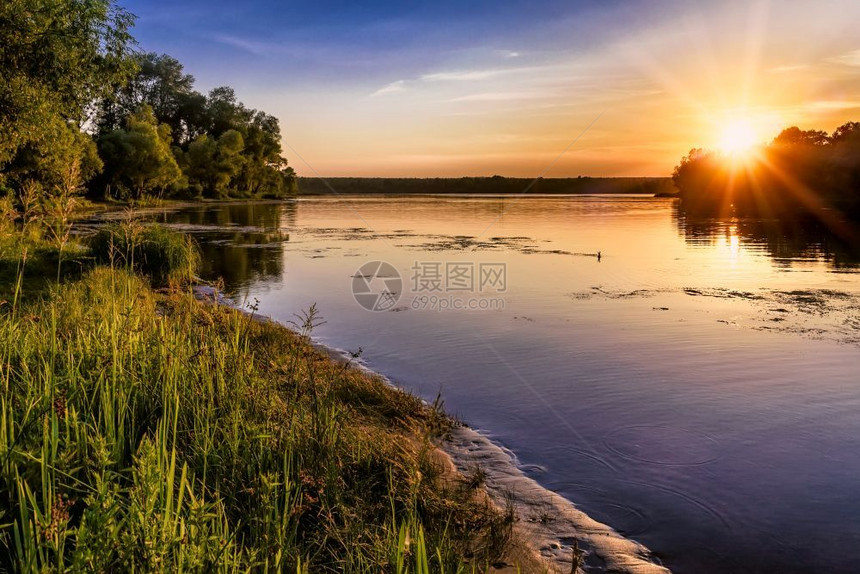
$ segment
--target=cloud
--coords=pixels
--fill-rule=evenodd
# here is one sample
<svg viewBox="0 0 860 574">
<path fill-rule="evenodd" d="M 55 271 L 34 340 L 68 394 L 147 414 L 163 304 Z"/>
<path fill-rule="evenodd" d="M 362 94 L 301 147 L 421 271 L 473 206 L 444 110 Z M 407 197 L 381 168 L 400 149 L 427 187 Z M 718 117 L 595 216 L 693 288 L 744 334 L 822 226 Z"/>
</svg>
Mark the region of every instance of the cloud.
<svg viewBox="0 0 860 574">
<path fill-rule="evenodd" d="M 808 108 L 814 111 L 846 110 L 860 108 L 860 101 L 842 100 L 818 100 L 820 101 L 815 101 L 808 104 Z"/>
<path fill-rule="evenodd" d="M 505 101 L 531 99 L 546 97 L 548 95 L 535 92 L 485 92 L 483 93 L 472 94 L 446 100 L 450 102 L 477 102 L 500 101 Z"/>
<path fill-rule="evenodd" d="M 769 69 L 770 72 L 777 73 L 786 73 L 793 72 L 801 70 L 808 68 L 808 64 L 796 64 L 794 65 L 785 65 L 773 67 Z"/>
<path fill-rule="evenodd" d="M 851 51 L 832 58 L 832 61 L 846 65 L 860 67 L 860 49 Z"/>
<path fill-rule="evenodd" d="M 487 70 L 469 70 L 446 72 L 442 72 L 427 74 L 420 76 L 419 80 L 427 82 L 446 81 L 472 81 L 486 79 L 505 73 L 511 72 L 513 70 L 497 69 L 489 69 Z"/>
<path fill-rule="evenodd" d="M 379 96 L 401 92 L 405 91 L 407 88 L 407 84 L 405 80 L 397 80 L 386 85 L 372 93 L 371 97 Z"/>
<path fill-rule="evenodd" d="M 413 86 L 424 84 L 467 82 L 475 82 L 494 78 L 503 75 L 523 71 L 523 68 L 503 68 L 501 69 L 487 69 L 461 70 L 437 72 L 425 74 L 412 79 L 401 79 L 390 83 L 372 93 L 371 97 L 402 92 Z"/>
<path fill-rule="evenodd" d="M 247 39 L 231 35 L 217 35 L 212 38 L 220 43 L 235 47 L 255 55 L 261 56 L 270 54 L 282 47 L 276 44 L 252 40 Z"/>
</svg>

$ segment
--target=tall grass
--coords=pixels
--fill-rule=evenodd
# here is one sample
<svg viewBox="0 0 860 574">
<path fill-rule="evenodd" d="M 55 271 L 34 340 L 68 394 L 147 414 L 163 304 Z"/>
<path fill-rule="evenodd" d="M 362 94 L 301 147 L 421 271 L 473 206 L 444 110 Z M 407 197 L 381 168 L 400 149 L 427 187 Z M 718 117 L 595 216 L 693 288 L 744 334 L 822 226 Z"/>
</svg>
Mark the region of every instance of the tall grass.
<svg viewBox="0 0 860 574">
<path fill-rule="evenodd" d="M 454 573 L 481 570 L 502 552 L 512 523 L 474 495 L 467 483 L 451 479 L 436 459 L 432 441 L 450 424 L 438 409 L 357 370 L 334 363 L 312 347 L 307 335 L 317 319 L 312 309 L 298 334 L 274 324 L 256 321 L 236 311 L 199 302 L 187 290 L 158 294 L 135 272 L 136 238 L 122 257 L 114 247 L 113 267 L 94 268 L 80 279 L 52 286 L 44 296 L 27 300 L 17 309 L 0 305 L 0 571 L 248 571 Z"/>
<path fill-rule="evenodd" d="M 104 265 L 112 265 L 121 264 L 137 272 L 148 276 L 154 285 L 166 285 L 172 283 L 186 283 L 193 279 L 199 267 L 200 256 L 190 236 L 173 232 L 158 224 L 144 225 L 133 220 L 117 224 L 106 225 L 90 239 L 89 244 L 97 262 Z"/>
</svg>

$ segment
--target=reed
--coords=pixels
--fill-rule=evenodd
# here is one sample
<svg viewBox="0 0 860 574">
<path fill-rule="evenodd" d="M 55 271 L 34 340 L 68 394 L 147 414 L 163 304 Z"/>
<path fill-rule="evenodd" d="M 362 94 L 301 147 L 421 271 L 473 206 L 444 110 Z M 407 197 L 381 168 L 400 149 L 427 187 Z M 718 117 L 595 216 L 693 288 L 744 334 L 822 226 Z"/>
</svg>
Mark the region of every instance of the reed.
<svg viewBox="0 0 860 574">
<path fill-rule="evenodd" d="M 115 266 L 121 265 L 141 274 L 146 275 L 154 285 L 167 285 L 171 283 L 187 283 L 194 279 L 200 263 L 199 253 L 190 236 L 173 232 L 163 226 L 154 224 L 146 225 L 130 218 L 124 222 L 105 226 L 89 239 L 88 243 L 98 264 Z"/>
</svg>

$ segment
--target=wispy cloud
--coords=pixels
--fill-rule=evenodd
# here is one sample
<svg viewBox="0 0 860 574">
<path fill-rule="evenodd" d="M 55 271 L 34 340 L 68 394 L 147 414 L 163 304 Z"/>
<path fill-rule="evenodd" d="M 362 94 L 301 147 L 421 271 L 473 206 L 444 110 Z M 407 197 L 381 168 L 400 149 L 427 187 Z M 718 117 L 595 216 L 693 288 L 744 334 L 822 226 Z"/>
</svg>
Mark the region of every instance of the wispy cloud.
<svg viewBox="0 0 860 574">
<path fill-rule="evenodd" d="M 500 77 L 504 75 L 533 70 L 537 68 L 497 68 L 444 71 L 424 74 L 412 79 L 401 79 L 390 83 L 372 93 L 371 97 L 401 92 L 415 86 L 441 83 L 476 82 Z"/>
<path fill-rule="evenodd" d="M 442 72 L 427 74 L 420 76 L 419 80 L 427 82 L 446 81 L 473 81 L 491 78 L 505 73 L 509 73 L 514 70 L 498 69 L 485 69 L 483 70 L 466 70 L 446 72 Z"/>
<path fill-rule="evenodd" d="M 212 38 L 217 42 L 238 48 L 249 53 L 260 56 L 269 55 L 279 50 L 281 46 L 273 43 L 248 39 L 230 35 L 217 35 Z"/>
<path fill-rule="evenodd" d="M 852 66 L 856 66 L 860 67 L 860 48 L 840 55 L 833 58 L 832 57 L 832 61 L 846 65 Z"/>
<path fill-rule="evenodd" d="M 478 102 L 505 101 L 529 99 L 534 99 L 543 97 L 547 97 L 547 94 L 536 92 L 485 92 L 448 99 L 449 102 Z"/>
<path fill-rule="evenodd" d="M 372 93 L 371 97 L 383 96 L 384 95 L 402 92 L 406 90 L 406 80 L 397 80 L 386 85 Z"/>
<path fill-rule="evenodd" d="M 794 72 L 808 68 L 808 64 L 795 64 L 793 65 L 783 65 L 770 68 L 769 71 L 775 73 L 785 73 Z"/>
<path fill-rule="evenodd" d="M 860 100 L 821 100 L 817 101 L 811 102 L 806 107 L 814 111 L 823 111 L 844 110 L 860 108 Z"/>
</svg>

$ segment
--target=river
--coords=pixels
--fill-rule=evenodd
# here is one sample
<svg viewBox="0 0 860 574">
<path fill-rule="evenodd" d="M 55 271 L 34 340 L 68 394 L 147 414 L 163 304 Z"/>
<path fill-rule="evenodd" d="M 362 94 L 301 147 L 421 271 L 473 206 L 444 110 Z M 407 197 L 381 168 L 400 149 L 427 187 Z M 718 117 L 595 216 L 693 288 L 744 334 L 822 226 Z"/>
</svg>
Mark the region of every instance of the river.
<svg viewBox="0 0 860 574">
<path fill-rule="evenodd" d="M 209 204 L 158 213 L 153 218 L 194 234 L 203 249 L 205 278 L 223 277 L 225 291 L 237 301 L 285 323 L 315 304 L 325 322 L 313 334 L 326 345 L 361 353 L 361 360 L 396 383 L 431 400 L 440 393 L 447 410 L 513 452 L 521 468 L 542 485 L 565 496 L 595 518 L 649 547 L 673 572 L 844 572 L 860 570 L 860 258 L 835 237 L 811 224 L 784 226 L 753 220 L 690 219 L 671 199 L 608 196 L 438 197 L 316 197 L 283 203 Z"/>
</svg>

